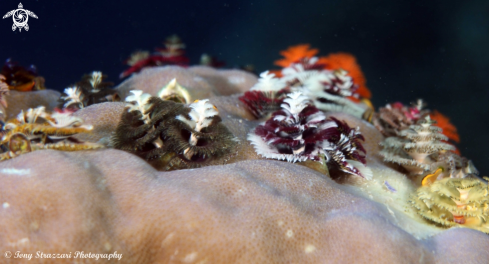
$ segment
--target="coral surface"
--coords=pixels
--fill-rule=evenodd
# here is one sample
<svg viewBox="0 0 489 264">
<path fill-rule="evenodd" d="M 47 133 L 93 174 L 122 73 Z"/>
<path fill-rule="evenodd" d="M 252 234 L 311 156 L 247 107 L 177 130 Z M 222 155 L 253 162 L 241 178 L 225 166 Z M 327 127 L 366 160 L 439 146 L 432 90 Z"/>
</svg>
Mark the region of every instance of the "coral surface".
<svg viewBox="0 0 489 264">
<path fill-rule="evenodd" d="M 347 114 L 328 112 L 326 118 L 333 117 L 353 128 L 358 127 L 365 139 L 362 144 L 367 154 L 365 161 L 373 175 L 371 180 L 345 175 L 333 180 L 328 175 L 297 164 L 265 159 L 257 155 L 252 145 L 246 140 L 247 134 L 260 124 L 245 108 L 238 95 L 218 96 L 225 87 L 215 87 L 193 71 L 174 66 L 146 69 L 125 81 L 117 88 L 123 100 L 130 94 L 129 90 L 138 89 L 155 96 L 161 88 L 174 78 L 188 90 L 192 99 L 209 98 L 207 102 L 218 108 L 222 122 L 240 142 L 235 149 L 239 153 L 223 165 L 173 171 L 157 171 L 143 159 L 125 151 L 114 149 L 72 152 L 42 150 L 24 154 L 0 163 L 0 231 L 0 252 L 65 253 L 80 251 L 102 254 L 116 252 L 122 254 L 122 260 L 110 260 L 118 263 L 487 263 L 489 236 L 482 232 L 466 228 L 437 226 L 424 219 L 410 203 L 410 195 L 418 189 L 397 166 L 383 162 L 378 143 L 383 140 L 382 134 L 369 122 Z M 107 102 L 89 106 L 72 114 L 93 126 L 92 134 L 75 136 L 83 140 L 108 144 L 125 109 L 123 103 Z M 54 93 L 47 90 L 8 97 L 8 115 L 16 116 L 20 111 L 39 106 L 32 96 Z M 44 96 L 47 108 L 54 107 L 59 96 L 56 92 L 56 96 Z M 44 259 L 44 263 L 74 263 L 75 259 Z M 6 263 L 22 263 L 17 259 L 1 259 Z"/>
</svg>

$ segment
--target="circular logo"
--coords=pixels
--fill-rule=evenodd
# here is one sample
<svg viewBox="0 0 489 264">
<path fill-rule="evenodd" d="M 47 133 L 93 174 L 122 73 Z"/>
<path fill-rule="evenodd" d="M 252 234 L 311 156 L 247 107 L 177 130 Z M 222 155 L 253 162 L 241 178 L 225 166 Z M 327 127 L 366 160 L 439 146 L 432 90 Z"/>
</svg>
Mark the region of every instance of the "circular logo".
<svg viewBox="0 0 489 264">
<path fill-rule="evenodd" d="M 13 254 L 9 251 L 6 251 L 4 254 L 4 255 L 6 258 L 10 258 L 12 255 Z"/>
<path fill-rule="evenodd" d="M 14 12 L 13 16 L 14 22 L 19 28 L 19 26 L 23 26 L 27 24 L 28 16 L 29 15 L 25 12 L 26 11 L 22 9 L 18 9 Z"/>
</svg>

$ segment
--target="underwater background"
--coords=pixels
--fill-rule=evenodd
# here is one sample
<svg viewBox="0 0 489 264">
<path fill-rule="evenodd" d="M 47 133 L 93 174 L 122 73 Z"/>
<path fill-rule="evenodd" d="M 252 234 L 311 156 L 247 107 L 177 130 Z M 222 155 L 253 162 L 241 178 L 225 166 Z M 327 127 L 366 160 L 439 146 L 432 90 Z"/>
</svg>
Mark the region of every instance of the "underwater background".
<svg viewBox="0 0 489 264">
<path fill-rule="evenodd" d="M 12 31 L 12 18 L 7 18 L 0 21 L 0 60 L 11 58 L 23 65 L 36 65 L 40 75 L 45 78 L 47 88 L 60 91 L 79 80 L 82 75 L 95 70 L 102 71 L 109 76 L 108 80 L 119 84 L 118 75 L 127 68 L 122 62 L 134 51 L 139 49 L 148 50 L 163 46 L 162 41 L 174 33 L 182 38 L 192 64 L 198 64 L 201 54 L 208 53 L 226 62 L 226 69 L 252 64 L 256 73 L 271 69 L 279 69 L 272 63 L 280 58 L 279 51 L 296 44 L 307 43 L 320 50 L 319 56 L 342 51 L 355 55 L 367 79 L 367 85 L 373 94 L 372 101 L 376 109 L 388 103 L 400 101 L 406 104 L 420 98 L 426 99 L 429 109 L 435 109 L 447 116 L 458 129 L 461 141 L 458 146 L 462 155 L 472 160 L 482 175 L 489 175 L 488 135 L 489 131 L 489 0 L 461 1 L 342 1 L 320 0 L 290 1 L 269 0 L 251 1 L 234 0 L 178 1 L 52 1 L 22 1 L 24 8 L 35 13 L 39 19 L 29 18 L 29 31 Z M 19 0 L 0 0 L 0 13 L 4 14 L 18 7 Z"/>
</svg>

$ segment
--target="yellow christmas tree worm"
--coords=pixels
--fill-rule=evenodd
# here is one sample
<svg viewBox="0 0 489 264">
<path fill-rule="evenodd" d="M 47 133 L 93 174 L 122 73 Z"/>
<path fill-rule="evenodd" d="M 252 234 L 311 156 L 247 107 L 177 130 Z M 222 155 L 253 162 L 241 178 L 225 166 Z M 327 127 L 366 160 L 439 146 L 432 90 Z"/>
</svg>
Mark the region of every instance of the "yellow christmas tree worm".
<svg viewBox="0 0 489 264">
<path fill-rule="evenodd" d="M 472 228 L 489 234 L 489 192 L 487 184 L 476 178 L 447 178 L 433 182 L 426 186 L 421 187 L 412 195 L 411 202 L 413 206 L 422 217 L 432 222 L 446 227 L 450 227 L 454 226 Z"/>
</svg>

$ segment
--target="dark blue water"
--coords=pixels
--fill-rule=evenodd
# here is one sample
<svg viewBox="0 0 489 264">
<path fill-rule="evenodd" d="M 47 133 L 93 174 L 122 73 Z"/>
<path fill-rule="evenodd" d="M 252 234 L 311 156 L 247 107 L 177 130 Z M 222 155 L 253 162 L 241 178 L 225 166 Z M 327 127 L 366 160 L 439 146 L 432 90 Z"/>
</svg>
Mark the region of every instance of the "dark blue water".
<svg viewBox="0 0 489 264">
<path fill-rule="evenodd" d="M 373 94 L 373 103 L 377 108 L 395 100 L 407 103 L 418 98 L 425 98 L 430 109 L 436 109 L 448 116 L 458 128 L 461 138 L 460 148 L 463 156 L 470 158 L 483 175 L 489 175 L 489 116 L 489 4 L 488 0 L 460 1 L 382 1 L 378 0 L 360 1 L 335 1 L 321 0 L 283 1 L 275 0 L 245 1 L 238 0 L 160 1 L 22 1 L 24 8 L 34 12 L 39 18 L 29 18 L 29 31 L 12 32 L 12 18 L 0 19 L 0 60 L 11 58 L 25 65 L 35 64 L 46 81 L 47 88 L 61 90 L 75 82 L 85 73 L 98 69 L 108 74 L 110 80 L 119 83 L 118 76 L 126 67 L 121 63 L 136 49 L 153 50 L 169 35 L 178 34 L 187 45 L 187 53 L 193 63 L 198 63 L 201 53 L 213 54 L 226 61 L 228 67 L 254 63 L 257 73 L 273 67 L 273 61 L 279 58 L 279 51 L 293 44 L 308 43 L 321 50 L 321 55 L 341 51 L 353 53 L 357 58 L 367 78 L 367 84 Z M 2 16 L 19 5 L 19 0 L 0 0 L 0 12 Z"/>
</svg>

